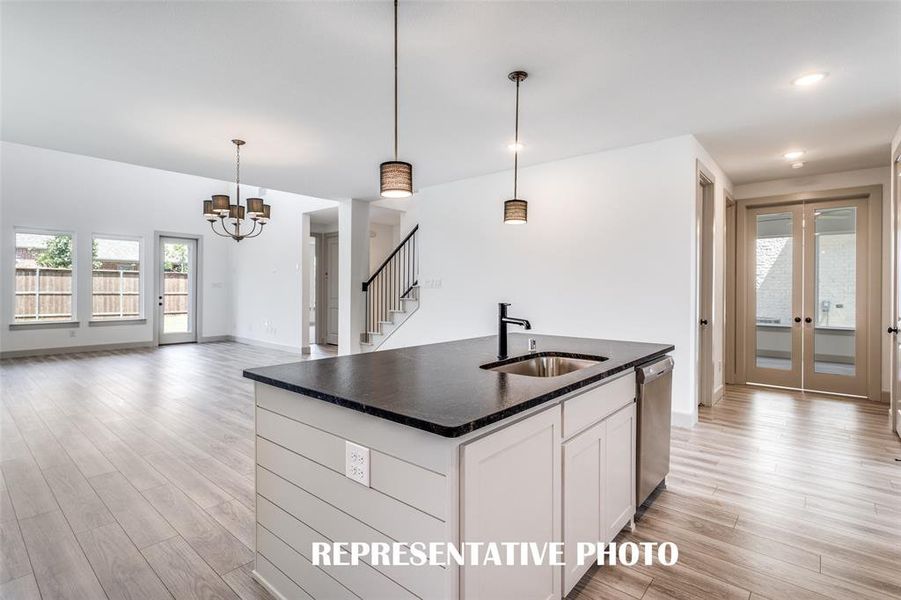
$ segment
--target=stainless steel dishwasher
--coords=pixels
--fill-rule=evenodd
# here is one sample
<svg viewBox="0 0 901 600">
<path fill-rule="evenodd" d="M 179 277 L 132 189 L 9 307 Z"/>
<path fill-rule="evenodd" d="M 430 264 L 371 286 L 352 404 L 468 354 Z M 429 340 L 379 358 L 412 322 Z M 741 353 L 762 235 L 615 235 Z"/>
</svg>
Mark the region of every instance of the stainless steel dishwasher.
<svg viewBox="0 0 901 600">
<path fill-rule="evenodd" d="M 670 468 L 670 443 L 672 376 L 674 362 L 670 355 L 637 368 L 638 399 L 637 404 L 637 439 L 636 508 L 641 506 L 660 484 L 664 482 Z"/>
</svg>

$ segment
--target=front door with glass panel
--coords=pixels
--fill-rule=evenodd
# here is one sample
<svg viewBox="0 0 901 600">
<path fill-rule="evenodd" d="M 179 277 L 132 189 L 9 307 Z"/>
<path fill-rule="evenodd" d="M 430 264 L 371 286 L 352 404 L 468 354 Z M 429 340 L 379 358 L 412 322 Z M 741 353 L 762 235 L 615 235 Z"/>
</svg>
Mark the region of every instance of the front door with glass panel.
<svg viewBox="0 0 901 600">
<path fill-rule="evenodd" d="M 159 344 L 164 344 L 194 342 L 197 340 L 196 313 L 196 274 L 197 240 L 188 238 L 161 237 L 159 244 L 160 253 L 159 260 L 159 279 L 158 312 Z"/>
<path fill-rule="evenodd" d="M 867 324 L 867 213 L 865 200 L 838 200 L 749 209 L 746 235 L 749 260 L 748 310 L 746 368 L 748 382 L 866 396 Z"/>
</svg>

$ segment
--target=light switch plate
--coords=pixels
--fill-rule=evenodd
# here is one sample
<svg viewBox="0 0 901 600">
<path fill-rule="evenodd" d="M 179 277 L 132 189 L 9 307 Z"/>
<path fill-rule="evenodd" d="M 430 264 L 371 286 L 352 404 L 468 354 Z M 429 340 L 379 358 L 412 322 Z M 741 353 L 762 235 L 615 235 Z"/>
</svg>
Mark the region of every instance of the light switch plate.
<svg viewBox="0 0 901 600">
<path fill-rule="evenodd" d="M 345 474 L 348 478 L 368 487 L 370 486 L 370 470 L 369 465 L 370 453 L 369 448 L 359 445 L 349 441 L 345 441 Z"/>
</svg>

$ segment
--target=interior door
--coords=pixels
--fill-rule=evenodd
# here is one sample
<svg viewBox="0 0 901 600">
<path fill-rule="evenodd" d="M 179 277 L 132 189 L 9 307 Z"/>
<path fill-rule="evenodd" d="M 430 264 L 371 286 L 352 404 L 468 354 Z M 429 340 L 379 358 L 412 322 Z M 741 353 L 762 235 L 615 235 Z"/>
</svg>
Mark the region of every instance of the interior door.
<svg viewBox="0 0 901 600">
<path fill-rule="evenodd" d="M 337 235 L 329 235 L 326 239 L 326 250 L 327 266 L 325 275 L 326 279 L 327 299 L 327 314 L 326 343 L 331 344 L 338 344 L 338 329 L 339 283 L 338 279 L 339 267 L 339 244 Z"/>
<path fill-rule="evenodd" d="M 894 323 L 888 326 L 888 333 L 892 336 L 892 392 L 891 396 L 892 416 L 892 426 L 897 434 L 901 438 L 901 335 L 898 335 L 898 330 L 901 325 L 901 153 L 895 159 L 895 166 L 892 179 L 892 188 L 895 192 L 895 219 L 893 224 L 895 237 L 895 292 Z"/>
<path fill-rule="evenodd" d="M 714 186 L 711 180 L 702 173 L 699 174 L 697 194 L 698 284 L 697 307 L 698 313 L 698 404 L 712 406 L 714 402 L 713 327 L 714 318 L 713 282 L 714 202 Z"/>
<path fill-rule="evenodd" d="M 805 204 L 804 208 L 805 230 L 804 316 L 803 331 L 804 365 L 804 388 L 814 390 L 865 396 L 867 392 L 868 290 L 867 282 L 868 268 L 868 216 L 866 200 L 838 200 Z"/>
<path fill-rule="evenodd" d="M 747 289 L 746 358 L 746 378 L 747 382 L 798 388 L 802 388 L 802 300 L 803 270 L 803 206 L 796 205 L 756 208 L 747 210 L 746 253 L 748 259 L 746 273 L 750 280 Z"/>
<path fill-rule="evenodd" d="M 158 344 L 197 342 L 196 311 L 197 251 L 197 240 L 189 238 L 161 237 L 159 244 L 158 270 L 159 274 L 158 319 Z"/>
</svg>

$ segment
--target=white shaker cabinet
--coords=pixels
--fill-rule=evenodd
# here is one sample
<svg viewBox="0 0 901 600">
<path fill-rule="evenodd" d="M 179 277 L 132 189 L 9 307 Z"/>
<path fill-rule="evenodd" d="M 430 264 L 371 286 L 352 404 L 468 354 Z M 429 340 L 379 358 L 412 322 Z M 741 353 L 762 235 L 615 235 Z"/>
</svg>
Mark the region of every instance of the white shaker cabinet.
<svg viewBox="0 0 901 600">
<path fill-rule="evenodd" d="M 603 513 L 604 517 L 603 540 L 612 541 L 616 536 L 632 519 L 635 513 L 636 433 L 636 405 L 632 403 L 606 419 L 606 458 Z"/>
<path fill-rule="evenodd" d="M 559 406 L 555 406 L 465 445 L 462 449 L 461 537 L 463 542 L 535 542 L 539 544 L 561 541 L 561 464 L 560 459 L 561 413 Z M 461 589 L 465 598 L 488 600 L 547 600 L 560 597 L 561 583 L 561 567 L 546 564 L 537 566 L 467 566 L 463 569 Z"/>
<path fill-rule="evenodd" d="M 577 544 L 583 542 L 595 544 L 605 536 L 607 522 L 603 517 L 602 500 L 605 496 L 606 478 L 606 422 L 602 421 L 577 436 L 563 445 L 564 495 L 564 538 L 565 544 L 564 591 L 569 592 L 590 567 L 591 563 L 577 565 Z"/>
</svg>

